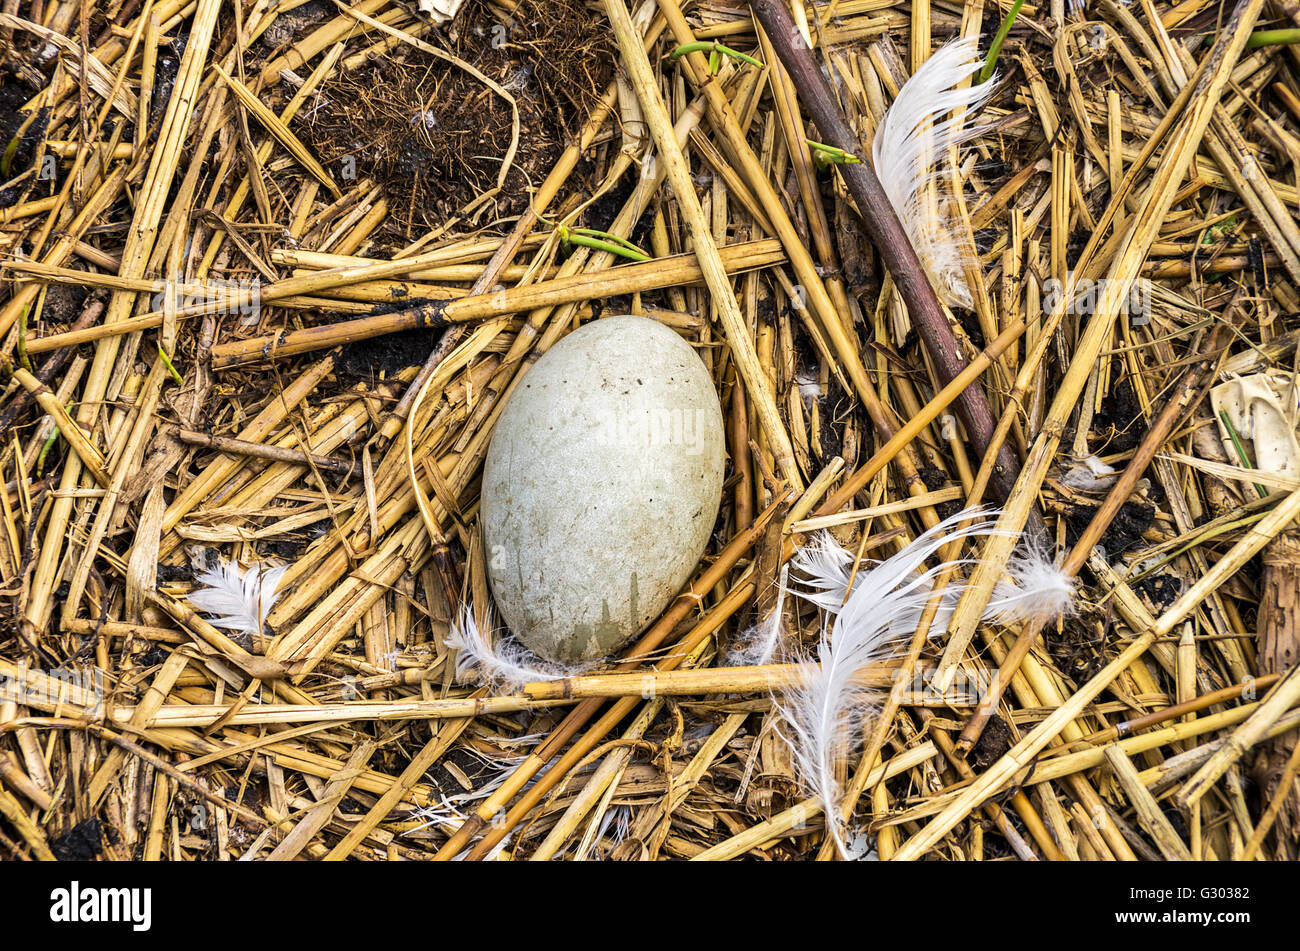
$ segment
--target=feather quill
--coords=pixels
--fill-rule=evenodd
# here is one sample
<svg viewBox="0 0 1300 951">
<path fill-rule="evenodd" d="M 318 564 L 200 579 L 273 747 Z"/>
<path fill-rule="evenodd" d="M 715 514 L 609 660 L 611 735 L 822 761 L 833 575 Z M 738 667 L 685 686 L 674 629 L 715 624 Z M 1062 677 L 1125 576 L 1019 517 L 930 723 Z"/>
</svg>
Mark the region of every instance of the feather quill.
<svg viewBox="0 0 1300 951">
<path fill-rule="evenodd" d="M 979 128 L 968 125 L 966 113 L 984 104 L 994 88 L 994 79 L 961 89 L 959 85 L 981 68 L 977 37 L 951 42 L 935 52 L 907 82 L 885 114 L 872 142 L 874 169 L 940 299 L 950 306 L 972 307 L 972 302 L 964 267 L 973 260 L 973 247 L 957 233 L 952 223 L 955 204 L 949 181 L 937 168 L 948 161 L 949 151 L 979 134 Z"/>
<path fill-rule="evenodd" d="M 448 647 L 460 651 L 457 661 L 457 675 L 466 675 L 477 667 L 480 676 L 485 682 L 513 690 L 531 682 L 556 680 L 576 675 L 590 669 L 590 664 L 569 666 L 541 661 L 525 648 L 510 634 L 495 641 L 481 632 L 472 606 L 467 604 L 462 607 L 460 618 L 452 621 L 445 643 Z"/>
<path fill-rule="evenodd" d="M 892 657 L 918 624 L 937 576 L 954 565 L 946 562 L 926 571 L 920 570 L 927 559 L 953 540 L 991 533 L 994 522 L 980 518 L 981 512 L 964 511 L 932 528 L 890 558 L 857 575 L 847 600 L 828 611 L 828 622 L 824 624 L 813 666 L 775 702 L 785 723 L 781 730 L 790 743 L 798 772 L 806 788 L 821 801 L 832 836 L 843 856 L 852 854 L 840 812 L 842 791 L 835 777 L 835 763 L 858 743 L 864 723 L 879 706 L 880 691 L 863 685 L 857 675 L 867 665 Z M 851 558 L 824 538 L 799 554 L 805 555 L 798 565 L 805 573 L 822 571 L 794 593 L 815 603 L 827 604 L 837 588 L 842 592 Z"/>
<path fill-rule="evenodd" d="M 252 566 L 243 570 L 236 562 L 219 559 L 215 564 L 196 576 L 196 581 L 202 586 L 189 594 L 188 600 L 195 609 L 215 616 L 211 622 L 215 626 L 250 635 L 261 634 L 267 617 L 279 594 L 276 589 L 288 566 Z"/>
</svg>

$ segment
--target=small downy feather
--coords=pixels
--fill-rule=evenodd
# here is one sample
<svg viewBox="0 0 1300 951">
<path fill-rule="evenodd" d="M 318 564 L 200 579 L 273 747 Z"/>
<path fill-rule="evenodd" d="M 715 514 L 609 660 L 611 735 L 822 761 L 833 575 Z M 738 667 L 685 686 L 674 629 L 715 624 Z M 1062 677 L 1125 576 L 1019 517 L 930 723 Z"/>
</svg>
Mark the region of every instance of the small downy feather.
<svg viewBox="0 0 1300 951">
<path fill-rule="evenodd" d="M 872 151 L 875 170 L 917 253 L 939 298 L 950 306 L 973 306 L 964 267 L 973 256 L 973 248 L 960 239 L 952 223 L 954 202 L 949 181 L 938 169 L 949 161 L 949 151 L 979 134 L 979 129 L 968 124 L 966 112 L 982 106 L 994 89 L 994 79 L 962 89 L 958 86 L 981 68 L 977 37 L 951 42 L 934 53 L 903 86 L 894 102 L 886 112 L 874 138 Z M 962 110 L 955 116 L 948 116 L 955 109 Z"/>
<path fill-rule="evenodd" d="M 798 772 L 807 789 L 821 801 L 832 836 L 843 856 L 853 854 L 840 813 L 842 793 L 835 775 L 835 763 L 858 744 L 863 725 L 880 704 L 880 691 L 863 685 L 856 675 L 867 665 L 892 657 L 916 628 L 938 574 L 954 566 L 949 562 L 921 572 L 924 561 L 953 540 L 991 533 L 993 522 L 979 519 L 981 512 L 962 512 L 927 531 L 890 558 L 858 573 L 848 598 L 823 628 L 816 658 L 807 658 L 819 664 L 775 702 L 786 724 L 781 728 L 792 748 Z M 840 576 L 847 580 L 845 561 L 824 541 L 812 549 L 799 567 L 807 573 L 810 565 L 826 572 L 795 593 L 819 604 L 829 598 Z M 962 528 L 961 521 L 973 520 Z"/>
<path fill-rule="evenodd" d="M 844 605 L 853 566 L 853 556 L 839 544 L 829 532 L 823 532 L 794 554 L 792 565 L 804 576 L 803 587 L 794 592 L 831 614 L 838 613 Z M 994 520 L 1000 513 L 994 510 L 970 509 L 959 513 L 929 531 L 885 562 L 864 562 L 869 575 L 894 578 L 898 584 L 908 575 L 913 573 L 942 547 L 959 538 L 977 538 L 993 534 Z M 945 587 L 932 627 L 932 633 L 943 630 L 964 588 L 950 583 Z M 910 635 L 919 621 L 922 608 L 913 615 L 899 618 L 897 624 L 902 627 L 912 626 L 905 633 Z M 861 568 L 853 586 L 855 593 L 864 576 Z M 956 530 L 961 521 L 971 521 L 964 529 Z"/>
<path fill-rule="evenodd" d="M 1036 622 L 1043 623 L 1072 613 L 1074 608 L 1075 580 L 1063 572 L 1033 536 L 1028 537 L 1007 562 L 1007 574 L 1010 579 L 998 582 L 983 617 L 1003 624 Z"/>
<path fill-rule="evenodd" d="M 1034 620 L 1046 621 L 1072 613 L 1076 581 L 1063 573 L 1035 540 L 1024 542 L 1009 559 L 1006 570 L 1008 577 L 997 583 L 982 618 L 1004 624 Z M 853 558 L 829 533 L 822 533 L 794 555 L 793 565 L 807 577 L 803 584 L 809 586 L 799 594 L 829 613 L 837 613 L 843 603 Z M 964 590 L 964 585 L 949 584 L 945 588 L 931 628 L 931 634 L 944 630 Z M 995 533 L 990 523 L 972 526 L 968 534 L 986 535 Z M 920 610 L 913 617 L 899 618 L 902 626 L 919 623 Z M 997 516 L 997 512 L 989 511 L 957 517 Z"/>
<path fill-rule="evenodd" d="M 1119 476 L 1115 468 L 1103 462 L 1095 455 L 1088 455 L 1068 467 L 1059 480 L 1067 488 L 1084 491 L 1104 491 L 1116 482 Z"/>
<path fill-rule="evenodd" d="M 457 661 L 457 675 L 464 675 L 477 666 L 480 676 L 485 682 L 513 690 L 531 682 L 555 680 L 577 675 L 589 669 L 592 665 L 567 666 L 542 661 L 525 648 L 511 635 L 499 638 L 494 644 L 490 635 L 481 633 L 472 605 L 467 604 L 462 607 L 461 616 L 452 622 L 445 642 L 448 647 L 461 651 Z"/>
<path fill-rule="evenodd" d="M 726 660 L 726 666 L 760 666 L 773 663 L 778 651 L 784 631 L 784 607 L 789 564 L 782 566 L 777 584 L 778 592 L 776 604 L 767 618 L 749 628 L 741 634 Z"/>
<path fill-rule="evenodd" d="M 195 609 L 216 617 L 210 622 L 215 626 L 250 635 L 262 634 L 267 616 L 280 594 L 275 590 L 289 565 L 275 566 L 255 565 L 243 570 L 233 561 L 218 559 L 214 565 L 197 575 L 195 580 L 202 586 L 190 593 L 188 600 Z"/>
</svg>

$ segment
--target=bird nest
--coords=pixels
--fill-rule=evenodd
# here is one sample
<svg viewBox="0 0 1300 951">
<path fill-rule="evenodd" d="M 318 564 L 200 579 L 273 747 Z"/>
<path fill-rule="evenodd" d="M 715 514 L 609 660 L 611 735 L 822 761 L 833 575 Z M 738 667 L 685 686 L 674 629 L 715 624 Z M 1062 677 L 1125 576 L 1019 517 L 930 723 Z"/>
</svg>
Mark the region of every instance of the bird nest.
<svg viewBox="0 0 1300 951">
<path fill-rule="evenodd" d="M 1290 426 L 1300 295 L 1294 159 L 1300 115 L 1293 23 L 1260 19 L 1258 2 L 983 6 L 983 23 L 943 5 L 858 3 L 747 6 L 469 0 L 448 25 L 395 0 L 239 6 L 214 0 L 86 4 L 4 4 L 0 42 L 0 854 L 13 858 L 765 859 L 1296 859 L 1298 494 L 1218 384 L 1253 378 Z M 660 320 L 694 346 L 720 399 L 728 462 L 709 546 L 678 599 L 598 668 L 518 683 L 490 677 L 496 624 L 478 518 L 481 472 L 496 420 L 540 356 L 582 323 L 625 312 Z M 918 150 L 903 182 L 870 147 L 929 60 L 964 36 L 961 74 L 934 75 L 898 141 Z M 853 597 L 865 590 L 897 609 L 886 616 Z M 920 602 L 897 600 L 923 577 Z"/>
</svg>

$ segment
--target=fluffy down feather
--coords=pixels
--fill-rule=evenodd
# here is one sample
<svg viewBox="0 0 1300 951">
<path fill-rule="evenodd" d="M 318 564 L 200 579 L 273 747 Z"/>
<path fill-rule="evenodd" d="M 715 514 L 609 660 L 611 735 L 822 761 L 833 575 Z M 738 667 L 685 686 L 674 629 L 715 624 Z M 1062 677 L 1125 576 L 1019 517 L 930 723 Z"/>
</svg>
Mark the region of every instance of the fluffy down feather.
<svg viewBox="0 0 1300 951">
<path fill-rule="evenodd" d="M 778 582 L 778 592 L 776 604 L 767 618 L 749 628 L 740 635 L 735 646 L 729 654 L 726 662 L 728 666 L 766 665 L 775 661 L 784 631 L 784 606 L 789 565 L 782 566 Z"/>
<path fill-rule="evenodd" d="M 481 678 L 486 682 L 514 690 L 526 683 L 561 679 L 579 674 L 589 669 L 592 665 L 568 666 L 543 662 L 528 651 L 511 635 L 498 639 L 494 645 L 490 636 L 481 633 L 472 605 L 463 605 L 460 617 L 451 624 L 445 643 L 450 648 L 461 651 L 457 661 L 457 673 L 462 676 L 477 666 Z"/>
<path fill-rule="evenodd" d="M 872 151 L 875 170 L 921 261 L 939 298 L 948 305 L 971 308 L 972 301 L 964 270 L 974 250 L 960 238 L 953 225 L 954 202 L 949 182 L 938 170 L 949 161 L 949 151 L 978 134 L 979 130 L 968 125 L 966 112 L 982 106 L 993 90 L 994 80 L 960 89 L 958 85 L 981 68 L 977 38 L 953 41 L 934 53 L 903 86 L 894 102 L 886 112 L 874 138 Z M 962 110 L 955 116 L 948 116 L 956 108 Z"/>
<path fill-rule="evenodd" d="M 199 586 L 188 597 L 190 604 L 197 610 L 217 616 L 210 622 L 216 626 L 251 635 L 262 633 L 266 618 L 280 594 L 275 590 L 288 566 L 275 566 L 255 565 L 243 570 L 236 562 L 219 559 L 216 564 L 196 576 Z"/>
<path fill-rule="evenodd" d="M 994 522 L 980 519 L 981 513 L 964 511 L 929 530 L 892 557 L 858 574 L 846 602 L 842 599 L 851 557 L 825 539 L 805 549 L 796 567 L 811 575 L 806 587 L 794 592 L 817 604 L 832 604 L 837 590 L 843 603 L 827 610 L 834 620 L 824 625 L 816 656 L 807 659 L 818 664 L 776 701 L 784 722 L 783 730 L 794 754 L 797 770 L 807 789 L 822 802 L 828 827 L 842 855 L 851 854 L 840 813 L 842 794 L 834 769 L 836 761 L 858 744 L 863 724 L 879 706 L 880 691 L 864 686 L 856 675 L 867 665 L 890 658 L 913 632 L 928 601 L 936 577 L 953 565 L 947 562 L 925 571 L 920 570 L 927 558 L 955 539 L 990 534 Z M 959 595 L 959 585 L 948 585 Z"/>
<path fill-rule="evenodd" d="M 1059 569 L 1040 544 L 1030 536 L 1013 555 L 1007 565 L 1008 580 L 999 581 L 983 617 L 1005 624 L 1016 622 L 1026 623 L 1032 621 L 1043 623 L 1072 613 L 1074 609 L 1075 580 Z"/>
</svg>

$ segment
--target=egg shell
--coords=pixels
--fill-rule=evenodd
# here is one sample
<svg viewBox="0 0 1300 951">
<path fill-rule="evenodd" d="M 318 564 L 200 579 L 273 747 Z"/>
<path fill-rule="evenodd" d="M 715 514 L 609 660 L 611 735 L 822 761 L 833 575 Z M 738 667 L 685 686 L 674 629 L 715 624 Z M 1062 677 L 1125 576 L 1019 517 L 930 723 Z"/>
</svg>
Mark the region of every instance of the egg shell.
<svg viewBox="0 0 1300 951">
<path fill-rule="evenodd" d="M 553 662 L 572 664 L 612 654 L 659 615 L 690 577 L 705 549 L 718 514 L 724 473 L 724 430 L 719 400 L 707 369 L 691 347 L 671 329 L 645 317 L 621 316 L 599 319 L 572 332 L 543 355 L 512 392 L 498 420 L 485 461 L 480 511 L 490 581 L 497 609 L 512 632 L 530 651 Z"/>
</svg>

